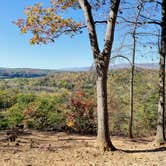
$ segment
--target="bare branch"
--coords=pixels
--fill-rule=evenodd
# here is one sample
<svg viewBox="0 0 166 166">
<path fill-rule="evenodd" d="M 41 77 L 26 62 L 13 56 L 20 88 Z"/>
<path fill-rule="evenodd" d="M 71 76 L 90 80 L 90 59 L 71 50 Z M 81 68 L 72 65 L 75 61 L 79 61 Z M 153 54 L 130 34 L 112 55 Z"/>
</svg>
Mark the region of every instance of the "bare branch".
<svg viewBox="0 0 166 166">
<path fill-rule="evenodd" d="M 132 61 L 131 63 L 130 59 L 125 56 L 121 55 L 115 55 L 117 56 L 113 56 L 109 59 L 111 60 L 119 57 L 127 60 L 132 67 Z"/>
<path fill-rule="evenodd" d="M 137 22 L 129 20 L 121 16 L 117 16 L 120 18 L 124 21 L 131 24 L 136 24 L 140 25 L 147 24 L 155 24 L 161 26 L 161 22 L 155 21 L 156 20 L 152 21 L 148 21 L 138 22 L 140 21 Z"/>
<path fill-rule="evenodd" d="M 86 0 L 78 0 L 78 1 L 80 5 L 80 6 L 84 12 L 84 14 L 86 21 L 87 27 L 89 34 L 90 41 L 93 53 L 94 58 L 98 57 L 97 56 L 100 52 L 97 38 L 95 26 L 94 21 L 92 14 L 91 7 L 88 1 Z"/>
<path fill-rule="evenodd" d="M 103 52 L 102 54 L 107 56 L 105 57 L 109 59 L 111 51 L 114 38 L 114 32 L 116 20 L 119 6 L 120 2 L 120 0 L 112 0 L 112 3 L 108 19 L 107 24 L 107 28 L 105 36 L 105 42 Z M 109 63 L 109 60 L 106 62 L 108 62 L 107 67 Z"/>
</svg>

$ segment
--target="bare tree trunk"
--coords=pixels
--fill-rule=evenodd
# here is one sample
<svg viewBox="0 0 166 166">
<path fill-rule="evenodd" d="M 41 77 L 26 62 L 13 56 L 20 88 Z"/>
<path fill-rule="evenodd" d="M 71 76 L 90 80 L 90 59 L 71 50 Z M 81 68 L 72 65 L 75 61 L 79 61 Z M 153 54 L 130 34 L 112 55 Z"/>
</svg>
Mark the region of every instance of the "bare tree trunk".
<svg viewBox="0 0 166 166">
<path fill-rule="evenodd" d="M 96 85 L 97 83 L 97 103 L 98 121 L 98 125 L 97 142 L 98 144 L 103 151 L 109 150 L 113 151 L 117 149 L 113 146 L 113 145 L 110 138 L 109 125 L 109 118 L 107 104 L 107 72 L 103 72 L 105 73 L 101 76 L 102 75 L 98 75 Z"/>
<path fill-rule="evenodd" d="M 134 79 L 135 63 L 136 47 L 136 42 L 137 42 L 136 38 L 136 34 L 138 25 L 138 21 L 143 7 L 144 5 L 145 4 L 141 1 L 140 0 L 138 7 L 138 11 L 135 19 L 134 28 L 132 34 L 133 42 L 132 57 L 131 73 L 130 84 L 130 113 L 129 128 L 129 137 L 132 138 L 133 138 L 133 129 L 132 131 L 133 125 L 133 121 L 134 105 Z"/>
<path fill-rule="evenodd" d="M 107 97 L 107 74 L 110 58 L 111 51 L 114 38 L 114 33 L 116 20 L 120 2 L 120 0 L 111 0 L 111 6 L 109 15 L 107 23 L 107 28 L 105 38 L 105 42 L 103 52 L 101 53 L 99 48 L 96 31 L 95 27 L 95 23 L 93 17 L 90 3 L 86 0 L 78 0 L 80 6 L 84 12 L 84 14 L 86 22 L 89 35 L 90 42 L 96 67 L 97 77 L 97 100 L 98 120 L 98 131 L 97 142 L 100 148 L 105 151 L 106 150 L 116 150 L 116 148 L 112 145 L 109 132 L 108 119 Z"/>
<path fill-rule="evenodd" d="M 165 105 L 165 65 L 166 47 L 166 1 L 164 0 L 162 2 L 162 17 L 161 30 L 162 28 L 161 36 L 161 40 L 160 57 L 160 61 L 159 78 L 159 95 L 158 112 L 157 130 L 156 137 L 156 143 L 160 145 L 165 143 L 165 127 L 164 123 Z"/>
<path fill-rule="evenodd" d="M 164 125 L 164 120 L 165 104 L 165 54 L 161 53 L 160 54 L 160 61 L 159 78 L 159 97 L 158 110 L 158 114 L 157 127 L 156 140 L 157 144 L 164 144 L 165 140 Z"/>
<path fill-rule="evenodd" d="M 130 113 L 129 128 L 129 137 L 132 138 L 133 138 L 133 134 L 132 130 L 133 126 L 133 114 L 134 110 L 133 105 L 134 107 L 133 103 L 134 99 L 134 65 L 132 64 L 131 72 L 130 87 Z"/>
<path fill-rule="evenodd" d="M 135 65 L 135 61 L 136 45 L 136 30 L 137 26 L 136 24 L 132 35 L 133 39 L 133 46 L 132 61 L 131 71 L 130 86 L 130 114 L 129 129 L 129 137 L 132 138 L 133 138 L 133 134 L 132 130 L 133 126 L 133 117 L 134 109 L 133 105 L 134 107 L 133 101 L 134 103 L 134 77 Z"/>
</svg>

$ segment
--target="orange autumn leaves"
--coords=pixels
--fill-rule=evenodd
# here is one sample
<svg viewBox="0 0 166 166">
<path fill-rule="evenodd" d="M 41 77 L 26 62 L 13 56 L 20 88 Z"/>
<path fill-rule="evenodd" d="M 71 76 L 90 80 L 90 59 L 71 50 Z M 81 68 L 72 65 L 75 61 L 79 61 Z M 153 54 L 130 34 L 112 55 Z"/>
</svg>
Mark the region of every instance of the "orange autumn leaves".
<svg viewBox="0 0 166 166">
<path fill-rule="evenodd" d="M 71 18 L 64 18 L 58 14 L 59 12 L 63 13 L 62 9 L 63 10 L 64 10 L 71 5 L 73 1 L 66 1 L 66 4 L 64 0 L 60 0 L 56 1 L 51 1 L 51 6 L 48 8 L 43 8 L 40 4 L 36 4 L 33 6 L 27 7 L 25 10 L 26 19 L 19 19 L 13 22 L 20 28 L 21 33 L 26 34 L 29 30 L 33 35 L 33 36 L 30 40 L 30 44 L 38 44 L 42 43 L 46 44 L 50 42 L 54 42 L 54 39 L 64 34 L 74 35 L 74 33 L 78 32 L 80 29 L 81 24 L 75 21 Z"/>
<path fill-rule="evenodd" d="M 50 2 L 53 6 L 60 7 L 62 9 L 67 9 L 69 7 L 74 6 L 72 5 L 78 1 L 76 0 L 50 0 Z"/>
<path fill-rule="evenodd" d="M 68 127 L 73 129 L 75 131 L 80 132 L 93 130 L 94 125 L 95 127 L 96 121 L 96 112 L 95 108 L 96 106 L 93 100 L 91 99 L 87 99 L 86 95 L 85 95 L 84 91 L 80 90 L 78 90 L 74 95 L 71 99 L 71 100 L 68 106 L 67 105 L 66 117 L 66 123 Z"/>
</svg>

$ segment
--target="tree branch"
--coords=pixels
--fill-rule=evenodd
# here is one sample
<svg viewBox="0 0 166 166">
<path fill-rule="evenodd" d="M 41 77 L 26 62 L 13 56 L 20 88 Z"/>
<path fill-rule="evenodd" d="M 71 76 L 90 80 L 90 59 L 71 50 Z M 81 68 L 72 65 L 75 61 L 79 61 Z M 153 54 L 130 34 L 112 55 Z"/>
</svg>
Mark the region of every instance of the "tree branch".
<svg viewBox="0 0 166 166">
<path fill-rule="evenodd" d="M 112 0 L 112 2 L 109 15 L 107 23 L 107 28 L 105 36 L 105 42 L 103 52 L 102 54 L 106 57 L 107 61 L 107 68 L 109 64 L 109 60 L 111 51 L 114 38 L 114 33 L 116 20 L 119 7 L 120 1 L 121 0 Z"/>
<path fill-rule="evenodd" d="M 161 26 L 161 23 L 157 21 L 153 20 L 154 21 L 148 21 L 138 22 L 140 21 L 137 22 L 128 20 L 125 18 L 121 16 L 117 16 L 120 18 L 124 21 L 128 23 L 141 25 L 146 24 L 155 24 Z"/>
<path fill-rule="evenodd" d="M 121 55 L 115 55 L 117 56 L 113 56 L 109 59 L 111 60 L 117 58 L 122 58 L 127 60 L 132 67 L 132 61 L 131 63 L 130 59 L 125 56 Z"/>
<path fill-rule="evenodd" d="M 79 3 L 81 8 L 83 9 L 81 10 L 83 10 L 86 21 L 87 28 L 89 33 L 90 42 L 93 53 L 94 58 L 96 59 L 96 58 L 99 54 L 100 52 L 97 38 L 95 26 L 94 20 L 92 14 L 91 7 L 88 1 L 86 0 L 78 0 Z"/>
</svg>

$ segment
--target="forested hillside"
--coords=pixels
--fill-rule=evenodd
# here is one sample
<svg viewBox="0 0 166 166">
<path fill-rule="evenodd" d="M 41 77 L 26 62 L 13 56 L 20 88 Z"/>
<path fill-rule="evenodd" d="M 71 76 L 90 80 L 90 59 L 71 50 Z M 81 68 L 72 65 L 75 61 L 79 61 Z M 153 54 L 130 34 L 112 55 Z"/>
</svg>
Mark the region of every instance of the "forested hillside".
<svg viewBox="0 0 166 166">
<path fill-rule="evenodd" d="M 23 69 L 19 68 L 0 68 L 0 79 L 11 78 L 29 78 L 38 77 L 45 76 L 50 73 L 57 71 L 55 70 L 39 69 L 21 68 Z"/>
<path fill-rule="evenodd" d="M 1 112 L 0 116 L 1 120 L 0 128 L 10 128 L 14 125 L 19 124 L 23 124 L 30 128 L 42 130 L 61 130 L 72 132 L 95 134 L 96 132 L 96 97 L 95 99 L 96 89 L 95 82 L 96 76 L 94 72 L 61 72 L 52 74 L 39 78 L 24 78 L 6 79 L 0 80 L 0 106 Z M 157 85 L 158 76 L 157 71 L 137 68 L 135 72 L 134 93 L 134 127 L 133 131 L 135 136 L 144 136 L 155 135 L 156 127 L 158 92 Z M 128 132 L 129 116 L 129 99 L 130 77 L 130 70 L 128 69 L 116 70 L 109 72 L 108 81 L 108 103 L 110 119 L 110 129 L 112 135 L 123 135 L 127 136 Z"/>
</svg>

